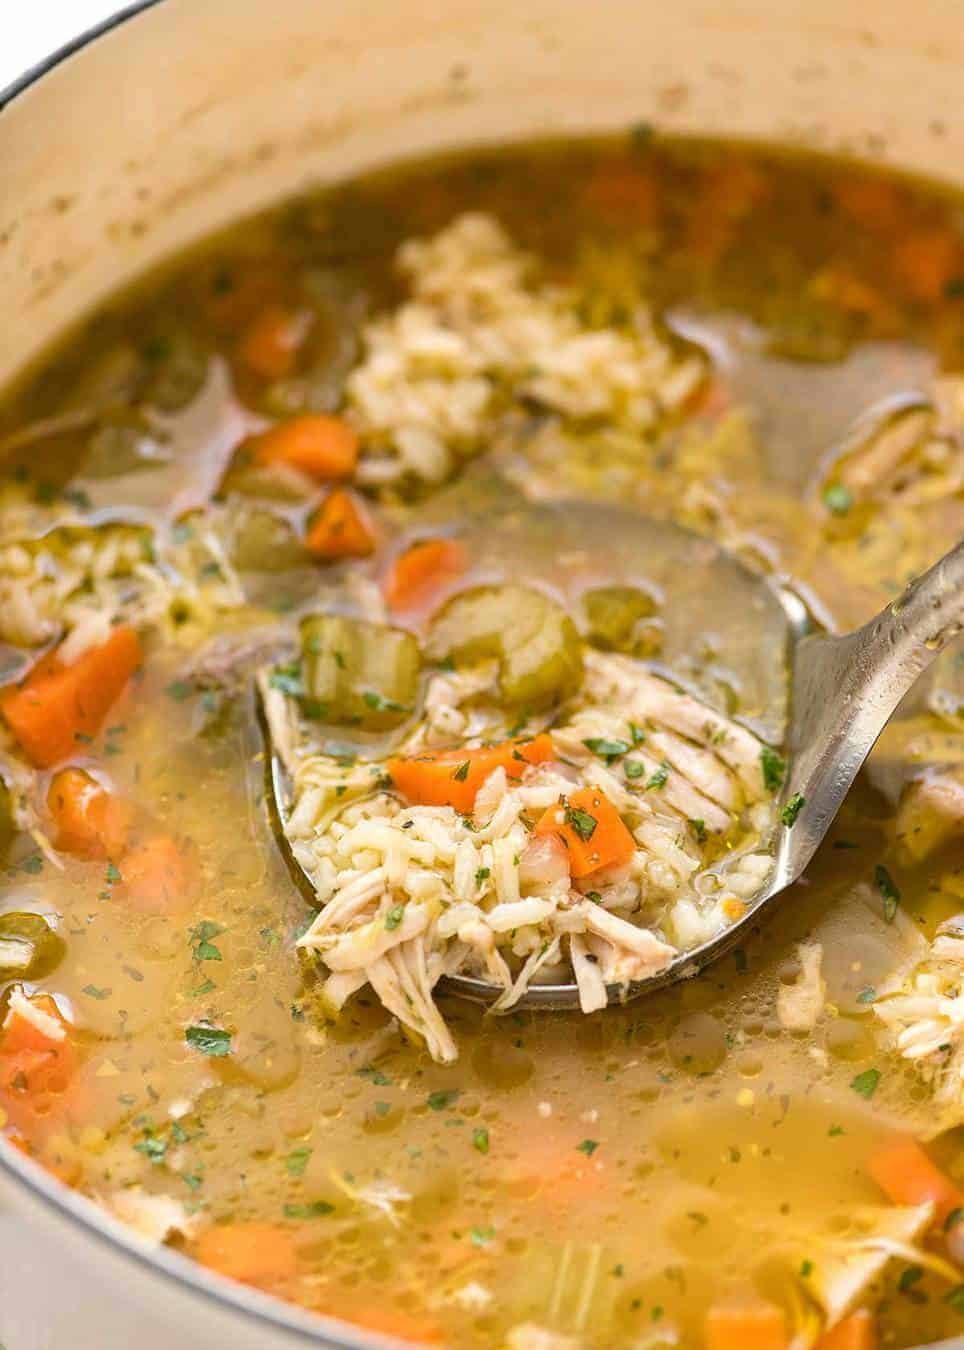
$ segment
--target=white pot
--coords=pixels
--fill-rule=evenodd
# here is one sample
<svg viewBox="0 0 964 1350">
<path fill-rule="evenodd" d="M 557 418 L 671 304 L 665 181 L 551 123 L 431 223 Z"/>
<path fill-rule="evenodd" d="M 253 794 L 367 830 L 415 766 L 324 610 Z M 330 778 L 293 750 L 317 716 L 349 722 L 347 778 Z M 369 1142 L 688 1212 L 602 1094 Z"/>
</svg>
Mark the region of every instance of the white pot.
<svg viewBox="0 0 964 1350">
<path fill-rule="evenodd" d="M 0 115 L 0 383 L 21 369 L 61 330 L 106 293 L 183 244 L 286 193 L 394 158 L 458 144 L 617 128 L 645 119 L 664 129 L 781 140 L 856 154 L 960 182 L 964 175 L 964 119 L 959 115 L 964 43 L 961 0 L 521 0 L 159 0 L 145 4 L 13 88 Z M 279 1350 L 294 1346 L 372 1346 L 385 1340 L 307 1315 L 216 1279 L 170 1251 L 151 1252 L 85 1200 L 67 1191 L 4 1144 L 0 1150 L 0 1339 L 8 1350 Z"/>
</svg>

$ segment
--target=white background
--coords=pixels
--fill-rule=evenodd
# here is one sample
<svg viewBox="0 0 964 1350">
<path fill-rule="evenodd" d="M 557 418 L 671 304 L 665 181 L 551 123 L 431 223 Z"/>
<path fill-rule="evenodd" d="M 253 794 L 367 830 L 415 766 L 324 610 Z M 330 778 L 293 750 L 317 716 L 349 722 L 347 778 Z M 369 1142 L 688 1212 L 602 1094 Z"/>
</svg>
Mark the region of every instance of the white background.
<svg viewBox="0 0 964 1350">
<path fill-rule="evenodd" d="M 42 60 L 54 50 L 110 15 L 126 7 L 124 0 L 20 0 L 0 0 L 0 11 L 4 12 L 0 25 L 0 89 L 4 88 L 27 69 Z"/>
</svg>

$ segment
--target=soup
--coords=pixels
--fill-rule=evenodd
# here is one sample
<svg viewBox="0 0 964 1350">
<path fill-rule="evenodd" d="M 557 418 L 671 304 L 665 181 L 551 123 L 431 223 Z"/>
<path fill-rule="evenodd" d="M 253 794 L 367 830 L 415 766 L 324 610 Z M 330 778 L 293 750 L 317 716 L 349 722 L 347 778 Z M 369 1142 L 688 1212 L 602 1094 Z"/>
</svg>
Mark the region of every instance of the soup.
<svg viewBox="0 0 964 1350">
<path fill-rule="evenodd" d="M 841 631 L 861 623 L 962 536 L 964 519 L 964 250 L 960 203 L 931 186 L 839 162 L 722 144 L 664 141 L 642 126 L 620 141 L 529 146 L 415 164 L 308 196 L 236 227 L 104 306 L 8 395 L 0 417 L 0 712 L 3 718 L 0 1106 L 10 1142 L 153 1241 L 170 1243 L 221 1275 L 407 1342 L 525 1350 L 914 1345 L 964 1330 L 964 1041 L 964 794 L 960 643 L 946 651 L 885 733 L 816 860 L 767 927 L 700 978 L 608 1010 L 605 990 L 656 972 L 742 915 L 768 878 L 775 838 L 807 807 L 787 794 L 785 627 L 771 581 L 794 590 L 817 625 Z M 530 1011 L 522 997 L 545 980 L 576 981 L 582 1012 Z M 497 988 L 496 1014 L 445 992 L 449 975 L 481 976 Z M 617 550 L 606 522 L 638 513 L 638 544 Z"/>
</svg>

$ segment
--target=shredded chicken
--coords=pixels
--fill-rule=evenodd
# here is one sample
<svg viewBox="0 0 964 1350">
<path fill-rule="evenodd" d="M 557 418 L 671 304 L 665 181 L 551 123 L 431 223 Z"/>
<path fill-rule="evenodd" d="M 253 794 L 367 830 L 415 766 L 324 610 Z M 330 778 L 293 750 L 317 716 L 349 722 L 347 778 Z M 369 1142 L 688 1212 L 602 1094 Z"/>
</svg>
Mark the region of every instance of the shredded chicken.
<svg viewBox="0 0 964 1350">
<path fill-rule="evenodd" d="M 629 660 L 587 652 L 587 686 L 562 723 L 551 731 L 555 759 L 531 766 L 514 782 L 500 766 L 479 786 L 471 819 L 449 806 L 407 805 L 386 781 L 382 764 L 345 763 L 315 750 L 302 729 L 294 700 L 265 680 L 261 683 L 274 745 L 294 783 L 284 828 L 294 855 L 314 886 L 321 909 L 299 942 L 327 971 L 322 997 L 335 1012 L 366 982 L 400 1023 L 423 1040 L 434 1059 L 450 1063 L 459 1051 L 434 998 L 439 979 L 456 973 L 482 978 L 501 990 L 492 1010 L 511 1009 L 534 982 L 575 980 L 584 1013 L 606 1006 L 609 990 L 665 971 L 679 953 L 721 932 L 762 888 L 773 862 L 768 849 L 774 814 L 762 779 L 761 744 L 751 733 Z M 595 789 L 616 808 L 636 847 L 627 863 L 572 877 L 566 850 L 555 837 L 531 833 L 536 822 L 581 786 Z M 428 684 L 425 719 L 407 738 L 401 753 L 424 754 L 439 709 L 450 713 L 461 745 L 471 748 L 487 693 L 494 693 L 490 667 L 437 675 Z M 595 753 L 599 745 L 616 744 L 616 755 Z"/>
<path fill-rule="evenodd" d="M 964 1122 L 964 915 L 942 926 L 922 961 L 913 968 L 896 991 L 874 1001 L 874 1012 L 888 1030 L 897 1053 L 917 1066 L 922 1076 L 934 1089 L 936 1099 L 952 1110 L 955 1123 Z"/>
</svg>

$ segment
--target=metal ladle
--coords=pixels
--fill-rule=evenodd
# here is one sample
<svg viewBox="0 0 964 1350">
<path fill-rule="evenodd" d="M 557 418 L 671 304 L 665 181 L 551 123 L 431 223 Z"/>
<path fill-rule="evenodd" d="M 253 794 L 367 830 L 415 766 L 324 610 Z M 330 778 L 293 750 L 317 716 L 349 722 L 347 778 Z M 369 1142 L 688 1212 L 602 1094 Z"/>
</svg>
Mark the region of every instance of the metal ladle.
<svg viewBox="0 0 964 1350">
<path fill-rule="evenodd" d="M 789 625 L 791 682 L 786 740 L 789 765 L 778 807 L 797 795 L 805 800 L 792 829 L 779 829 L 772 873 L 765 889 L 749 904 L 745 913 L 717 936 L 677 956 L 667 968 L 646 980 L 608 987 L 608 1002 L 620 1003 L 694 975 L 740 943 L 749 927 L 757 925 L 783 892 L 801 876 L 832 823 L 861 766 L 902 699 L 945 646 L 964 629 L 964 539 L 864 626 L 840 637 L 812 633 L 807 609 L 794 593 L 775 588 Z M 576 984 L 533 984 L 514 1007 L 579 1009 L 579 996 Z M 494 1002 L 503 991 L 486 980 L 458 975 L 443 978 L 438 989 L 482 1004 Z M 268 737 L 270 788 L 281 823 L 287 807 L 287 774 Z M 619 534 L 632 519 L 629 512 L 591 506 L 596 525 L 605 529 L 617 557 Z M 310 889 L 312 884 L 286 847 L 289 862 Z M 672 529 L 679 541 L 698 539 L 675 525 Z M 774 593 L 765 581 L 756 583 Z"/>
</svg>

